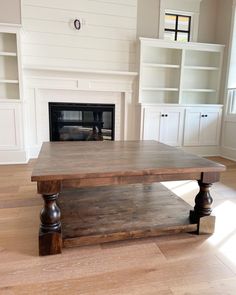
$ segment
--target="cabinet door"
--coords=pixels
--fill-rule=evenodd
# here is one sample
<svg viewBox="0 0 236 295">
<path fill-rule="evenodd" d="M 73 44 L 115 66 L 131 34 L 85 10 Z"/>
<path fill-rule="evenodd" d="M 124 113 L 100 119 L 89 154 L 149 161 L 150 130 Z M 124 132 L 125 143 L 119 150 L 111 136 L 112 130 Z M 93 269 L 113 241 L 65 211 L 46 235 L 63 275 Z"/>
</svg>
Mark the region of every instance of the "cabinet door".
<svg viewBox="0 0 236 295">
<path fill-rule="evenodd" d="M 9 150 L 19 150 L 21 147 L 21 127 L 22 129 L 21 120 L 21 109 L 19 104 L 9 103 L 3 103 L 5 104 L 0 104 L 0 132 L 1 136 L 0 137 L 0 150 L 6 151 Z"/>
<path fill-rule="evenodd" d="M 214 110 L 202 112 L 201 121 L 200 140 L 200 145 L 218 145 L 219 143 L 219 139 L 221 120 L 221 110 L 217 109 L 218 110 Z"/>
<path fill-rule="evenodd" d="M 212 109 L 193 108 L 186 110 L 186 114 L 184 132 L 184 146 L 200 146 L 219 145 L 219 138 L 221 122 L 221 109 L 218 108 Z"/>
<path fill-rule="evenodd" d="M 152 108 L 145 108 L 143 112 L 143 135 L 142 139 L 145 140 L 155 140 L 159 141 L 160 127 L 160 120 L 161 110 L 156 108 L 150 109 Z"/>
<path fill-rule="evenodd" d="M 174 109 L 168 108 L 163 108 L 161 113 L 160 132 L 160 142 L 173 146 L 180 146 L 182 145 L 183 125 L 183 117 L 184 113 L 183 109 L 178 108 Z"/>
<path fill-rule="evenodd" d="M 197 109 L 194 109 L 186 110 L 185 122 L 184 131 L 184 146 L 196 146 L 200 145 L 200 140 L 201 120 L 201 110 Z"/>
</svg>

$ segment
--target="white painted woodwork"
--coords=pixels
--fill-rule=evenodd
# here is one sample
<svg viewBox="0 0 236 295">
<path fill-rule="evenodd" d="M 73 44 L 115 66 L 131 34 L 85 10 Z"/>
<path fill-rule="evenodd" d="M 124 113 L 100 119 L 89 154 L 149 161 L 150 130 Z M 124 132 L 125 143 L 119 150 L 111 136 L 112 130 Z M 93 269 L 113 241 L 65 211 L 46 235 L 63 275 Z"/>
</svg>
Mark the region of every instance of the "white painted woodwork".
<svg viewBox="0 0 236 295">
<path fill-rule="evenodd" d="M 187 43 L 181 43 L 155 39 L 140 38 L 140 69 L 139 100 L 140 103 L 157 103 L 161 104 L 165 103 L 180 104 L 219 104 L 222 100 L 219 95 L 220 83 L 224 46 L 215 44 Z"/>
<path fill-rule="evenodd" d="M 22 22 L 24 31 L 22 48 L 23 54 L 23 66 L 42 66 L 72 68 L 103 70 L 126 71 L 131 71 L 135 69 L 135 61 L 136 52 L 135 48 L 137 19 L 137 0 L 122 1 L 116 0 L 109 1 L 89 0 L 54 0 L 48 1 L 22 0 Z M 82 23 L 82 27 L 80 31 L 75 30 L 73 26 L 73 22 L 75 18 L 79 18 Z"/>
<path fill-rule="evenodd" d="M 173 146 L 181 146 L 182 144 L 183 130 L 183 124 L 184 110 L 181 108 L 164 108 L 163 107 L 161 116 L 160 135 L 160 142 Z"/>
<path fill-rule="evenodd" d="M 0 164 L 17 163 L 21 163 L 26 162 L 26 155 L 23 132 L 23 117 L 22 82 L 21 64 L 20 43 L 20 30 L 19 26 L 0 24 L 0 136 Z"/>
<path fill-rule="evenodd" d="M 183 127 L 184 113 L 184 108 L 177 107 L 177 108 L 164 107 L 148 106 L 143 107 L 143 134 L 140 139 L 147 140 L 156 140 L 169 145 L 174 146 L 181 146 L 182 144 Z"/>
<path fill-rule="evenodd" d="M 236 139 L 235 135 L 236 125 L 236 113 L 231 110 L 236 108 L 232 107 L 236 101 L 235 97 L 236 91 L 236 84 L 235 80 L 236 70 L 236 14 L 236 1 L 234 0 L 232 7 L 227 5 L 228 12 L 228 16 L 230 8 L 232 10 L 230 27 L 229 42 L 228 61 L 226 69 L 225 104 L 225 108 L 224 121 L 222 131 L 222 144 L 221 151 L 223 156 L 227 158 L 231 159 L 235 161 L 236 159 Z M 227 11 L 225 9 L 225 14 Z"/>
<path fill-rule="evenodd" d="M 0 140 L 0 164 L 4 164 L 23 163 L 27 160 L 24 146 L 23 133 L 23 127 L 22 108 L 22 104 L 18 99 L 18 102 L 12 102 L 8 100 L 0 102 L 0 135 L 1 133 Z"/>
<path fill-rule="evenodd" d="M 160 129 L 161 113 L 161 109 L 153 108 L 148 108 L 148 107 L 143 109 L 143 123 L 144 121 L 143 128 L 143 135 L 141 139 L 146 140 L 159 140 L 160 136 Z"/>
<path fill-rule="evenodd" d="M 21 79 L 22 81 L 21 72 L 21 67 L 20 44 L 20 30 L 18 26 L 12 26 L 0 24 L 0 101 L 10 99 L 16 100 L 21 99 L 22 86 Z"/>
<path fill-rule="evenodd" d="M 166 12 L 175 14 L 179 14 L 191 16 L 192 20 L 191 21 L 191 41 L 197 42 L 198 38 L 199 17 L 200 11 L 200 4 L 202 0 L 160 0 L 160 5 L 159 26 L 159 38 L 163 39 L 164 35 L 165 23 L 165 14 Z"/>
<path fill-rule="evenodd" d="M 137 74 L 138 73 L 109 71 L 69 69 L 42 67 L 34 68 L 32 67 L 24 69 L 25 83 L 25 98 L 27 102 L 26 109 L 26 132 L 28 140 L 27 144 L 28 154 L 29 158 L 37 157 L 43 141 L 49 141 L 49 127 L 48 102 L 90 103 L 94 103 L 115 104 L 115 140 L 121 140 L 134 139 L 134 112 L 133 91 Z"/>
<path fill-rule="evenodd" d="M 194 107 L 186 109 L 185 125 L 184 132 L 184 146 L 215 146 L 219 145 L 220 134 L 221 124 L 222 111 L 222 107 L 214 108 L 203 108 Z"/>
</svg>

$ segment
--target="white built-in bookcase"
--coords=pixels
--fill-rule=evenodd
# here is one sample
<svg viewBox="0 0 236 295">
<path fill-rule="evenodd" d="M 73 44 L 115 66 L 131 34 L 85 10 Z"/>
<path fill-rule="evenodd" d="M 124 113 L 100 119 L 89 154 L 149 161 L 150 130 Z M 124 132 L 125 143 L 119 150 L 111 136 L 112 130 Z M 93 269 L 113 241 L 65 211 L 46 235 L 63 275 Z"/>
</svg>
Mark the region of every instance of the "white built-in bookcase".
<svg viewBox="0 0 236 295">
<path fill-rule="evenodd" d="M 20 48 L 20 25 L 6 24 L 1 23 L 0 26 L 0 135 L 0 164 L 17 163 L 26 163 L 26 153 L 24 147 L 23 118 L 23 107 L 22 82 L 22 74 Z"/>
<path fill-rule="evenodd" d="M 187 43 L 181 43 L 157 39 L 140 38 L 140 66 L 139 103 L 176 104 L 220 104 L 219 91 L 223 57 L 224 46 L 215 44 Z"/>
<path fill-rule="evenodd" d="M 13 100 L 20 100 L 21 96 L 21 83 L 19 59 L 20 58 L 19 49 L 19 27 L 7 25 L 0 25 L 0 101 Z"/>
</svg>

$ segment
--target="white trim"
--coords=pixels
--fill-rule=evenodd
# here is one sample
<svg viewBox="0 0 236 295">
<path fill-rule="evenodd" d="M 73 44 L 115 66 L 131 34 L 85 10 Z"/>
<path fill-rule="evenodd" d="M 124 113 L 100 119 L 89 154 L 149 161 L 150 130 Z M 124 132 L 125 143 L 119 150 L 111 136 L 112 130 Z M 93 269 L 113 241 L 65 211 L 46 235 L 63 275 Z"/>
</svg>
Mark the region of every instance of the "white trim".
<svg viewBox="0 0 236 295">
<path fill-rule="evenodd" d="M 166 3 L 166 0 L 160 0 L 160 5 L 159 24 L 159 39 L 164 39 L 165 18 L 165 13 L 181 14 L 182 15 L 191 16 L 191 24 L 190 41 L 192 41 L 197 42 L 198 38 L 199 16 L 200 14 L 200 4 L 202 0 L 198 0 L 199 4 L 198 3 L 199 6 L 198 11 L 194 10 L 186 9 L 183 8 L 183 10 L 175 9 L 170 3 Z M 192 0 L 192 2 L 197 2 L 194 0 Z"/>
<path fill-rule="evenodd" d="M 221 149 L 221 156 L 228 159 L 235 161 L 236 161 L 236 148 L 234 148 L 226 146 L 222 146 Z"/>
<path fill-rule="evenodd" d="M 93 70 L 84 69 L 72 68 L 51 67 L 37 66 L 25 66 L 27 67 L 23 67 L 23 70 L 43 71 L 47 71 L 52 72 L 50 71 L 59 72 L 71 72 L 75 73 L 94 74 L 108 75 L 119 76 L 129 76 L 133 77 L 138 76 L 138 72 L 117 71 Z"/>
</svg>

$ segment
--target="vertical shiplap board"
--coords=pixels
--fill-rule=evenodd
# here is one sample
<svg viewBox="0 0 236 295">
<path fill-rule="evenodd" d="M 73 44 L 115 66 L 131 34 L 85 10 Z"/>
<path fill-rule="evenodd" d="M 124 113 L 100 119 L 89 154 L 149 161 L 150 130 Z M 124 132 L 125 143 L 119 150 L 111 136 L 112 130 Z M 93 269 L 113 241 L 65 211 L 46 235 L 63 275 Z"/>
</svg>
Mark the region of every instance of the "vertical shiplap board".
<svg viewBox="0 0 236 295">
<path fill-rule="evenodd" d="M 137 0 L 39 0 L 22 0 L 23 48 L 23 66 L 44 66 L 104 70 L 131 71 L 135 69 L 135 53 L 137 14 Z M 78 31 L 74 29 L 73 22 L 76 17 L 83 21 L 82 29 Z"/>
</svg>

